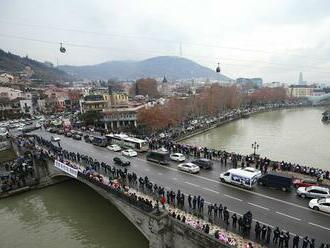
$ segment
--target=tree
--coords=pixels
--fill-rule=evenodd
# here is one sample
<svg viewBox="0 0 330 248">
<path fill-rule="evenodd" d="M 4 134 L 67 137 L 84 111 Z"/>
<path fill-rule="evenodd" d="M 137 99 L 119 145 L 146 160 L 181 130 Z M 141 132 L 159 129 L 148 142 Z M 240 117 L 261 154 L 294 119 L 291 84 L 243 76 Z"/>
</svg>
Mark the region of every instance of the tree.
<svg viewBox="0 0 330 248">
<path fill-rule="evenodd" d="M 89 112 L 82 113 L 79 117 L 80 120 L 83 121 L 86 126 L 90 125 L 94 125 L 102 118 L 102 114 L 100 112 L 96 111 L 87 111 Z"/>
<path fill-rule="evenodd" d="M 149 78 L 143 78 L 136 81 L 135 90 L 135 95 L 142 95 L 146 96 L 147 95 L 150 97 L 158 97 L 159 95 L 159 93 L 157 87 L 157 82 L 155 79 Z"/>
</svg>

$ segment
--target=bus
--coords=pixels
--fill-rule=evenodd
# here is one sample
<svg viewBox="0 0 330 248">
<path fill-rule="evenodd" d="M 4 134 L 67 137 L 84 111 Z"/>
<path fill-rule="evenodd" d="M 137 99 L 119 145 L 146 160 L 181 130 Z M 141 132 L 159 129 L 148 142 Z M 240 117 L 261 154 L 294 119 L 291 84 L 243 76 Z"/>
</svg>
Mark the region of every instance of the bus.
<svg viewBox="0 0 330 248">
<path fill-rule="evenodd" d="M 167 152 L 157 150 L 155 151 L 149 151 L 146 156 L 147 161 L 150 161 L 165 165 L 169 164 L 170 156 L 169 158 L 169 153 Z"/>
<path fill-rule="evenodd" d="M 140 152 L 144 152 L 148 151 L 149 146 L 146 140 L 131 137 L 125 134 L 108 134 L 106 136 L 108 140 L 109 144 L 116 144 L 120 146 L 121 147 L 127 148 L 131 148 L 135 150 Z"/>
<path fill-rule="evenodd" d="M 107 137 L 101 136 L 90 136 L 91 142 L 92 144 L 98 146 L 105 147 L 109 144 L 108 143 Z"/>
</svg>

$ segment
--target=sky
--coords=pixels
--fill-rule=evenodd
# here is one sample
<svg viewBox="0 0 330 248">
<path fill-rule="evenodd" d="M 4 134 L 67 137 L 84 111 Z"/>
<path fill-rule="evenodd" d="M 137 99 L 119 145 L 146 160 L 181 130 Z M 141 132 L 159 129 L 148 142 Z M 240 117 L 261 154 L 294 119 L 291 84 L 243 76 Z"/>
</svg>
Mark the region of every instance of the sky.
<svg viewBox="0 0 330 248">
<path fill-rule="evenodd" d="M 299 72 L 303 72 L 304 80 L 311 83 L 330 82 L 330 1 L 324 0 L 202 0 L 103 0 L 29 0 L 0 0 L 0 49 L 42 61 L 49 61 L 55 64 L 86 65 L 100 63 L 113 60 L 141 60 L 157 56 L 182 56 L 213 69 L 220 63 L 223 74 L 235 79 L 239 77 L 262 77 L 265 82 L 279 81 L 285 83 L 297 83 Z M 67 54 L 60 54 L 59 49 L 61 41 L 67 50 Z"/>
</svg>

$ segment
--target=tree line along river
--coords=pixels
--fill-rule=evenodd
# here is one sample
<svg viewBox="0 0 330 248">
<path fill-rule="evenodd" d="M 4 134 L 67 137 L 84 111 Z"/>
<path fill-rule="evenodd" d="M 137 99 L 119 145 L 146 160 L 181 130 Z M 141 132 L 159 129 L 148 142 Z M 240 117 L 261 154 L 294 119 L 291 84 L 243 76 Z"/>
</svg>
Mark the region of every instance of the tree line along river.
<svg viewBox="0 0 330 248">
<path fill-rule="evenodd" d="M 59 247 L 72 248 L 84 247 L 93 248 L 105 248 L 148 247 L 148 242 L 144 237 L 117 209 L 87 186 L 75 181 L 70 181 L 58 185 L 0 200 L 0 230 L 1 248 L 13 248 L 40 247 L 55 248 Z M 305 108 L 299 109 L 283 110 L 258 114 L 246 119 L 238 120 L 183 141 L 185 143 L 199 145 L 246 154 L 252 153 L 251 143 L 257 141 L 260 145 L 259 151 L 262 156 L 268 156 L 272 159 L 291 161 L 323 168 L 330 168 L 330 126 L 321 122 L 321 115 L 324 110 L 323 108 Z"/>
</svg>

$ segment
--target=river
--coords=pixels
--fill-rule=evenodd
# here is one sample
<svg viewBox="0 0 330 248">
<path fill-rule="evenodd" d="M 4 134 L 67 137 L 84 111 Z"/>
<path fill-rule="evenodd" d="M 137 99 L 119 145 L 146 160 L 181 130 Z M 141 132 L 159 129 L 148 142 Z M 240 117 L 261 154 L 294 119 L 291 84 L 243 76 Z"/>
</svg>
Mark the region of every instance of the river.
<svg viewBox="0 0 330 248">
<path fill-rule="evenodd" d="M 204 146 L 217 149 L 222 149 L 243 154 L 251 154 L 253 151 L 251 144 L 256 141 L 260 146 L 257 152 L 274 160 L 283 161 L 289 161 L 319 168 L 330 169 L 330 124 L 326 124 L 321 121 L 322 112 L 326 110 L 323 108 L 302 108 L 300 109 L 288 109 L 262 113 L 251 116 L 250 118 L 234 121 L 183 141 L 183 143 Z"/>
<path fill-rule="evenodd" d="M 50 248 L 109 248 L 148 247 L 148 242 L 140 232 L 111 204 L 91 189 L 81 183 L 74 181 L 70 181 L 50 187 L 26 193 L 12 197 L 0 200 L 0 248 L 41 248 L 45 247 Z"/>
</svg>

